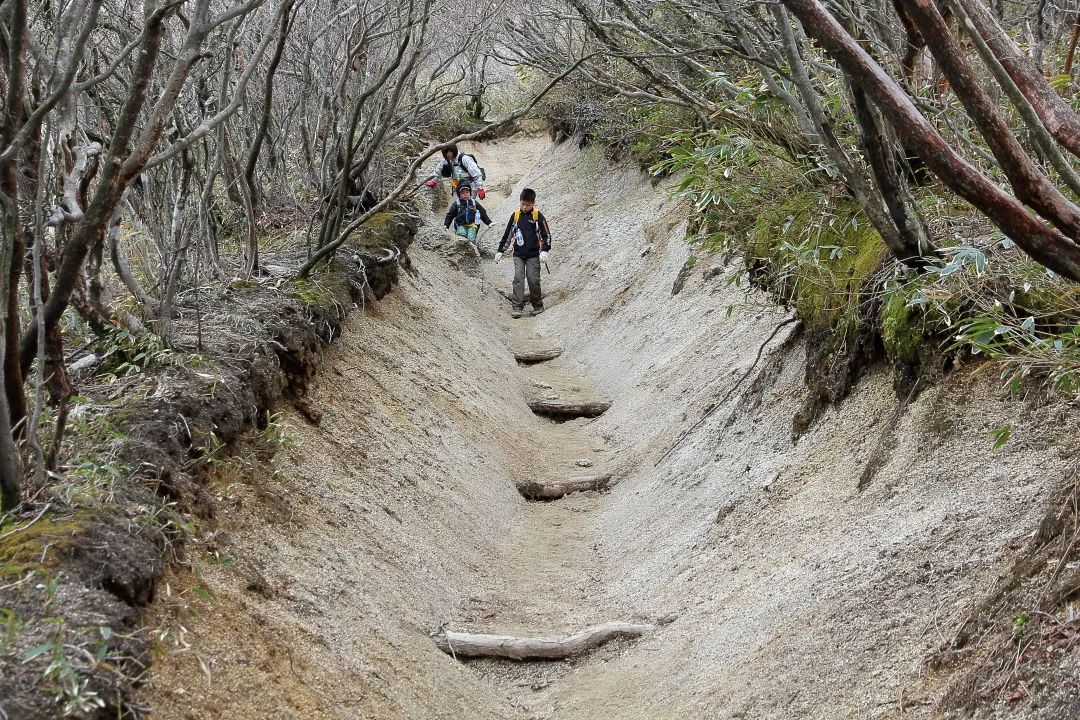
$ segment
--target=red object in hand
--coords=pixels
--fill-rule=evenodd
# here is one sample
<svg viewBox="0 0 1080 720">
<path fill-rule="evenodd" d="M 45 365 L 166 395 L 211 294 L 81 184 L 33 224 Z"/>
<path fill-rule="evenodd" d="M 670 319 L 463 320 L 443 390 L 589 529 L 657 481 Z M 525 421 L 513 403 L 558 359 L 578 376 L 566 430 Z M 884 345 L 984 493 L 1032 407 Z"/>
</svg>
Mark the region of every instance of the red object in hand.
<svg viewBox="0 0 1080 720">
<path fill-rule="evenodd" d="M 482 200 L 486 198 L 485 190 L 481 187 L 478 191 L 478 198 Z"/>
<path fill-rule="evenodd" d="M 429 187 L 436 187 L 437 185 L 437 180 L 433 179 L 426 181 L 426 185 Z"/>
</svg>

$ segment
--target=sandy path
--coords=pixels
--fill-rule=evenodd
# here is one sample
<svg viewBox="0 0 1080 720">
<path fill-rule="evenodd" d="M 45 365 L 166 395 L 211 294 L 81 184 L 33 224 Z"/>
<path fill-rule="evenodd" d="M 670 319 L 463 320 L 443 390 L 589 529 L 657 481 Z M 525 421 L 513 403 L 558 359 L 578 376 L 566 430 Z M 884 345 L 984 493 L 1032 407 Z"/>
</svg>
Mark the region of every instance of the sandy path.
<svg viewBox="0 0 1080 720">
<path fill-rule="evenodd" d="M 459 255 L 437 217 L 428 214 L 413 254 L 419 271 L 375 307 L 354 315 L 342 340 L 328 355 L 313 400 L 326 414 L 317 428 L 290 414 L 291 442 L 271 464 L 257 462 L 218 483 L 219 528 L 190 552 L 213 604 L 192 597 L 190 575 L 173 578 L 175 592 L 159 604 L 165 658 L 155 666 L 145 700 L 160 718 L 592 719 L 663 720 L 678 718 L 928 718 L 939 689 L 923 660 L 948 638 L 1042 517 L 1046 497 L 1068 464 L 1069 425 L 1054 406 L 1026 412 L 999 394 L 990 375 L 955 372 L 908 406 L 873 483 L 860 490 L 858 482 L 897 403 L 887 371 L 875 372 L 796 443 L 790 425 L 806 394 L 802 342 L 782 331 L 748 384 L 659 464 L 660 457 L 743 373 L 783 315 L 769 303 L 726 284 L 734 268 L 700 267 L 673 293 L 686 259 L 685 212 L 649 179 L 568 144 L 552 149 L 543 137 L 521 136 L 472 148 L 490 175 L 486 205 L 496 225 L 480 234 L 485 249 L 495 244 L 525 182 L 535 187 L 556 234 L 544 314 L 514 322 L 507 313 L 511 267 Z M 567 631 L 614 618 L 663 622 L 639 641 L 613 643 L 577 660 L 555 663 L 457 662 L 436 649 L 429 636 L 439 628 L 533 632 Z M 549 503 L 525 502 L 514 482 L 583 473 L 613 472 L 620 481 L 609 494 L 584 493 Z M 531 414 L 525 401 L 542 395 L 607 397 L 615 402 L 602 418 L 557 424 Z M 559 345 L 565 353 L 551 363 L 519 368 L 512 348 Z M 1006 423 L 1019 440 L 990 456 L 988 431 Z"/>
</svg>

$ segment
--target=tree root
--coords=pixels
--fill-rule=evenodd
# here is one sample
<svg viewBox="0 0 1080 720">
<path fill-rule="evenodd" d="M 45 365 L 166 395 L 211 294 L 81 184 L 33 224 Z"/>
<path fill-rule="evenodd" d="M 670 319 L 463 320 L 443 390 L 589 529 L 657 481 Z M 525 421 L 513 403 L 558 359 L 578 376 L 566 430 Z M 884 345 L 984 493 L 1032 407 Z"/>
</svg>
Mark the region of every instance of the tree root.
<svg viewBox="0 0 1080 720">
<path fill-rule="evenodd" d="M 433 637 L 436 647 L 455 657 L 494 657 L 518 660 L 559 660 L 576 655 L 617 638 L 636 638 L 651 630 L 654 626 L 646 624 L 635 624 L 615 621 L 593 626 L 569 635 L 542 637 L 522 637 L 443 631 Z"/>
<path fill-rule="evenodd" d="M 546 400 L 538 399 L 529 401 L 528 405 L 534 413 L 550 417 L 555 419 L 566 420 L 582 417 L 592 418 L 600 416 L 611 407 L 611 401 L 595 401 L 573 402 L 557 400 Z"/>
<path fill-rule="evenodd" d="M 608 488 L 612 477 L 611 473 L 602 475 L 580 476 L 547 482 L 539 482 L 533 481 L 524 483 L 517 486 L 521 494 L 529 500 L 550 500 L 559 498 L 574 492 L 593 490 L 603 490 Z"/>
<path fill-rule="evenodd" d="M 557 348 L 552 349 L 529 351 L 527 350 L 515 351 L 515 358 L 518 363 L 528 365 L 536 364 L 552 360 L 558 357 L 562 354 L 562 350 Z"/>
</svg>

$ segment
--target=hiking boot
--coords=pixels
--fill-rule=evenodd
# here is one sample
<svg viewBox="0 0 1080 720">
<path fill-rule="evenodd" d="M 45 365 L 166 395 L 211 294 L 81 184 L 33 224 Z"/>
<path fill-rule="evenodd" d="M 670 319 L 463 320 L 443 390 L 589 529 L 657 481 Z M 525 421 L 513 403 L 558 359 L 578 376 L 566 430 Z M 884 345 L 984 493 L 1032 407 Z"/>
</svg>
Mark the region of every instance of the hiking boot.
<svg viewBox="0 0 1080 720">
<path fill-rule="evenodd" d="M 545 307 L 542 305 L 538 307 L 533 306 L 532 313 L 534 315 L 538 315 L 544 312 Z"/>
<path fill-rule="evenodd" d="M 522 317 L 523 313 L 523 309 L 519 308 L 513 308 L 510 314 L 512 318 L 517 319 Z"/>
</svg>

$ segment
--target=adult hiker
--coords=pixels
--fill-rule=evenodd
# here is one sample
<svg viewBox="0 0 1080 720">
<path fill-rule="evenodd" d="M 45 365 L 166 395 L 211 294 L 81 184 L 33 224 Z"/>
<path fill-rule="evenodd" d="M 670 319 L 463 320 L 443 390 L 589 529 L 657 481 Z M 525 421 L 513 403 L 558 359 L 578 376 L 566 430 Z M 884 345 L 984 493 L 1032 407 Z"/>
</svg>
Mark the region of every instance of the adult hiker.
<svg viewBox="0 0 1080 720">
<path fill-rule="evenodd" d="M 431 177 L 427 180 L 426 185 L 430 187 L 436 187 L 440 178 L 449 178 L 452 192 L 456 195 L 459 182 L 468 182 L 475 190 L 477 198 L 481 200 L 485 199 L 485 191 L 483 187 L 484 172 L 478 165 L 474 156 L 467 153 L 459 153 L 456 145 L 450 145 L 442 151 L 442 156 L 434 167 Z"/>
<path fill-rule="evenodd" d="M 479 252 L 477 237 L 480 222 L 490 226 L 491 220 L 483 206 L 472 197 L 471 187 L 469 183 L 462 181 L 457 188 L 457 199 L 451 205 L 445 217 L 445 226 L 448 230 L 453 222 L 456 234 L 467 239 Z"/>
<path fill-rule="evenodd" d="M 533 189 L 525 188 L 519 196 L 520 205 L 509 220 L 499 246 L 495 260 L 497 264 L 504 256 L 513 255 L 515 272 L 513 284 L 513 302 L 511 316 L 518 319 L 522 316 L 524 308 L 524 284 L 528 280 L 530 299 L 534 315 L 544 312 L 543 296 L 540 279 L 540 263 L 546 263 L 550 249 L 550 232 L 546 218 L 535 206 L 536 194 Z"/>
</svg>

